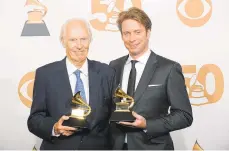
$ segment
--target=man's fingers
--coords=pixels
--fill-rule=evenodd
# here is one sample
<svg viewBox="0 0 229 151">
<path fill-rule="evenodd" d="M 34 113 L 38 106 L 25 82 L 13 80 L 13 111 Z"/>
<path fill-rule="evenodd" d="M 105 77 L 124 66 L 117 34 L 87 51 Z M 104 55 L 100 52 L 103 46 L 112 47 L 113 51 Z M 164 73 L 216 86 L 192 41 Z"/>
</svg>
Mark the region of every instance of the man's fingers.
<svg viewBox="0 0 229 151">
<path fill-rule="evenodd" d="M 54 129 L 55 134 L 61 134 L 64 132 L 61 130 L 65 130 L 61 127 L 63 127 L 62 124 L 64 121 L 69 119 L 69 117 L 64 115 L 59 119 L 59 120 L 56 124 L 55 122 Z M 69 129 L 72 130 L 76 130 L 74 129 Z"/>
<path fill-rule="evenodd" d="M 69 117 L 64 115 L 59 119 L 58 123 L 62 125 L 62 124 L 64 121 L 69 119 Z"/>
<path fill-rule="evenodd" d="M 133 125 L 133 123 L 127 122 L 119 122 L 119 124 L 128 125 L 134 126 Z"/>
<path fill-rule="evenodd" d="M 69 117 L 64 115 L 60 118 L 59 122 L 62 124 L 64 121 L 69 119 Z"/>
<path fill-rule="evenodd" d="M 73 133 L 77 131 L 77 128 L 67 126 L 63 126 L 62 124 L 64 121 L 69 119 L 69 117 L 64 115 L 59 119 L 59 120 L 54 126 L 55 135 L 56 134 L 60 134 L 65 136 L 69 136 L 73 134 Z"/>
<path fill-rule="evenodd" d="M 65 126 L 61 126 L 61 129 L 67 131 L 76 131 L 77 129 L 73 127 Z"/>
<path fill-rule="evenodd" d="M 73 128 L 76 130 L 61 130 L 61 135 L 68 136 L 69 136 L 75 133 L 78 129 L 77 128 Z M 70 128 L 71 128 L 71 127 L 70 126 Z"/>
<path fill-rule="evenodd" d="M 64 131 L 62 134 L 62 135 L 67 136 L 69 136 L 73 134 L 75 132 L 71 131 Z"/>
<path fill-rule="evenodd" d="M 59 130 L 59 133 L 62 134 L 66 131 L 64 130 Z"/>
<path fill-rule="evenodd" d="M 143 117 L 135 112 L 133 110 L 132 115 L 137 119 L 142 119 Z"/>
</svg>

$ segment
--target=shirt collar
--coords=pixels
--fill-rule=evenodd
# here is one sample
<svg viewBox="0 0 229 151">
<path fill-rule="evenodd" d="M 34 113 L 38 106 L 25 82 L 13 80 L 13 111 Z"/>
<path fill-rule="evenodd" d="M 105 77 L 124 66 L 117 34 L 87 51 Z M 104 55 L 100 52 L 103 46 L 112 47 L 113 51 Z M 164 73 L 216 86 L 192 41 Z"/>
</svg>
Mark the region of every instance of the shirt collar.
<svg viewBox="0 0 229 151">
<path fill-rule="evenodd" d="M 66 64 L 68 75 L 71 76 L 76 70 L 80 70 L 82 74 L 85 74 L 83 75 L 88 76 L 88 62 L 87 58 L 86 60 L 82 66 L 82 67 L 78 69 L 74 64 L 72 64 L 70 60 L 66 57 Z"/>
<path fill-rule="evenodd" d="M 148 49 L 142 56 L 137 59 L 136 59 L 139 63 L 144 64 L 146 64 L 151 53 L 150 49 Z M 135 60 L 129 55 L 128 60 L 127 58 L 126 64 L 128 64 L 132 61 L 130 60 Z"/>
</svg>

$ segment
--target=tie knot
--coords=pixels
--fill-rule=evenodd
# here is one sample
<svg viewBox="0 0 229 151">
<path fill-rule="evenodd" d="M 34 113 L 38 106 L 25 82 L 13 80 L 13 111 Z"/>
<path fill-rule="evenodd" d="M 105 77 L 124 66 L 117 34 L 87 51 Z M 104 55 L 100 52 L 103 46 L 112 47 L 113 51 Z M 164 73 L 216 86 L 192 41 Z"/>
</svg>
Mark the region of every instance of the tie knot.
<svg viewBox="0 0 229 151">
<path fill-rule="evenodd" d="M 135 64 L 139 61 L 135 60 L 131 60 L 132 67 L 135 67 Z"/>
<path fill-rule="evenodd" d="M 81 71 L 80 70 L 76 70 L 74 73 L 78 79 L 79 77 L 80 79 L 80 73 Z"/>
</svg>

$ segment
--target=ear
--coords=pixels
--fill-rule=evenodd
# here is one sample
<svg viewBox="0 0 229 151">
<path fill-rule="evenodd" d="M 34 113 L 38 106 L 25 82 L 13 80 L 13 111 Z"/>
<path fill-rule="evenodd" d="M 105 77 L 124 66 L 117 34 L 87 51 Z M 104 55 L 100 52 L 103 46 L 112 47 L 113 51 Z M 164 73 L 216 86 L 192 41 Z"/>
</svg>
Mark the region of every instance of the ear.
<svg viewBox="0 0 229 151">
<path fill-rule="evenodd" d="M 147 38 L 150 39 L 151 32 L 152 31 L 148 29 L 147 32 Z"/>
<path fill-rule="evenodd" d="M 66 41 L 62 36 L 61 41 L 62 45 L 65 49 L 66 47 Z"/>
<path fill-rule="evenodd" d="M 120 32 L 121 36 L 121 37 L 123 41 L 123 35 L 122 31 Z"/>
</svg>

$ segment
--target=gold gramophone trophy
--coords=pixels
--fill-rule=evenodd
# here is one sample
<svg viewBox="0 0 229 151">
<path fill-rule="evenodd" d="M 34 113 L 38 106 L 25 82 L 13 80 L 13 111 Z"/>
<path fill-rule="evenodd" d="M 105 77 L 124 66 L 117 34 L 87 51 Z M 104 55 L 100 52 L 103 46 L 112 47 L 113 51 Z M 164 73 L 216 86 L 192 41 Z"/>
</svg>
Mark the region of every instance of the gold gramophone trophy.
<svg viewBox="0 0 229 151">
<path fill-rule="evenodd" d="M 86 118 L 91 112 L 91 107 L 84 101 L 80 95 L 80 91 L 73 96 L 71 106 L 71 113 L 68 120 L 65 120 L 63 124 L 64 126 L 68 126 L 73 127 L 85 129 L 84 128 L 88 129 L 88 124 L 86 120 Z"/>
<path fill-rule="evenodd" d="M 125 93 L 120 87 L 118 87 L 115 92 L 114 95 L 115 98 L 121 98 L 121 102 L 117 102 L 115 103 L 116 105 L 116 109 L 112 114 L 110 120 L 110 122 L 117 122 L 122 121 L 133 122 L 135 119 L 132 114 L 133 113 L 129 110 L 131 110 L 134 104 L 134 99 L 130 96 Z"/>
</svg>

